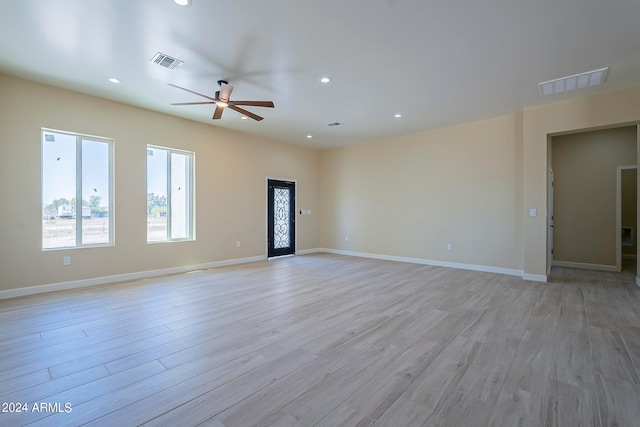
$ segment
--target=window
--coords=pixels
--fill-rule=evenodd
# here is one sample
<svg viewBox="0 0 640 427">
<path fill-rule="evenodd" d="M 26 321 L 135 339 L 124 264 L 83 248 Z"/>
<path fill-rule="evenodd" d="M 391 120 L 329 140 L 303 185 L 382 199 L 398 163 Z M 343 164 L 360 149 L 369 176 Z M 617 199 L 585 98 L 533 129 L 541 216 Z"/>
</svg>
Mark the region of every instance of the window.
<svg viewBox="0 0 640 427">
<path fill-rule="evenodd" d="M 194 198 L 193 183 L 194 153 L 154 146 L 147 146 L 147 242 L 156 242 L 194 239 L 193 215 Z"/>
<path fill-rule="evenodd" d="M 42 129 L 42 250 L 106 245 L 113 245 L 112 195 L 113 141 L 108 139 Z"/>
</svg>

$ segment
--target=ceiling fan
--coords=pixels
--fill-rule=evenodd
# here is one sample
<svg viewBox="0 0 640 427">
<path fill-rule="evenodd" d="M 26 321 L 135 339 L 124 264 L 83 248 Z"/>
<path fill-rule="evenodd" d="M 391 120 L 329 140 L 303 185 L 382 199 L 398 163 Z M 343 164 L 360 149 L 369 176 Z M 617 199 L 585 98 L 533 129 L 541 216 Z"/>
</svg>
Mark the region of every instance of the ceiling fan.
<svg viewBox="0 0 640 427">
<path fill-rule="evenodd" d="M 220 90 L 215 92 L 215 97 L 211 97 L 182 87 L 169 83 L 167 84 L 169 85 L 208 99 L 211 101 L 177 103 L 173 103 L 170 105 L 190 105 L 215 104 L 216 106 L 212 119 L 220 119 L 222 115 L 224 108 L 229 108 L 257 121 L 263 120 L 263 117 L 257 115 L 237 106 L 252 106 L 274 108 L 273 102 L 269 101 L 231 101 L 230 97 L 233 87 L 223 80 L 219 80 L 218 83 Z"/>
</svg>

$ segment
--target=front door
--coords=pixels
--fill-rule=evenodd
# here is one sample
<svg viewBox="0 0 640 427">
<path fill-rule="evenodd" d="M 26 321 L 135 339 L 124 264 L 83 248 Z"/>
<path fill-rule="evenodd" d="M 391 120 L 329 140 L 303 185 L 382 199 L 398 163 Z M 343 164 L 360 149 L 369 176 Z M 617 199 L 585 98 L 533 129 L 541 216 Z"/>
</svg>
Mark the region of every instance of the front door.
<svg viewBox="0 0 640 427">
<path fill-rule="evenodd" d="M 268 258 L 272 257 L 295 254 L 295 182 L 272 180 L 268 180 Z"/>
</svg>

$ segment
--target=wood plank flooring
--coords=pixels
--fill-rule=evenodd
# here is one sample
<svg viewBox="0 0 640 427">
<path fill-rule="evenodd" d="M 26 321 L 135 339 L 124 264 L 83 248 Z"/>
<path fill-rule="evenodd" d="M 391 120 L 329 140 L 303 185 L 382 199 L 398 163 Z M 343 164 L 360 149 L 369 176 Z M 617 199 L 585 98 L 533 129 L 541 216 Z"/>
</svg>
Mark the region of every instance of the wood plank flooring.
<svg viewBox="0 0 640 427">
<path fill-rule="evenodd" d="M 617 274 L 554 267 L 550 283 L 535 283 L 511 276 L 323 254 L 313 254 L 86 289 L 0 301 L 0 410 L 0 426 L 97 425 L 210 426 L 639 426 L 640 418 L 640 289 L 635 284 L 635 264 Z"/>
</svg>

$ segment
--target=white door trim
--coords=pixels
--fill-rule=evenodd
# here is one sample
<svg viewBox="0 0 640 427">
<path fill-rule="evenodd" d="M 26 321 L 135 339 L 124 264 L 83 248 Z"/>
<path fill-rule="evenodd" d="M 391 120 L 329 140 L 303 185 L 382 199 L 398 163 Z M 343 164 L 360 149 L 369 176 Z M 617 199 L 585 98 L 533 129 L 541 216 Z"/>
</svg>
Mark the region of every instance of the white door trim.
<svg viewBox="0 0 640 427">
<path fill-rule="evenodd" d="M 547 207 L 548 205 L 547 214 L 547 276 L 550 275 L 552 264 L 553 266 L 553 244 L 554 234 L 553 225 L 554 187 L 554 173 L 552 168 L 548 168 L 548 196 Z"/>
<path fill-rule="evenodd" d="M 637 165 L 630 165 L 626 166 L 617 166 L 616 185 L 616 271 L 619 272 L 622 270 L 622 248 L 621 235 L 622 219 L 621 221 L 622 209 L 621 178 L 622 170 L 635 169 L 637 170 Z"/>
</svg>

